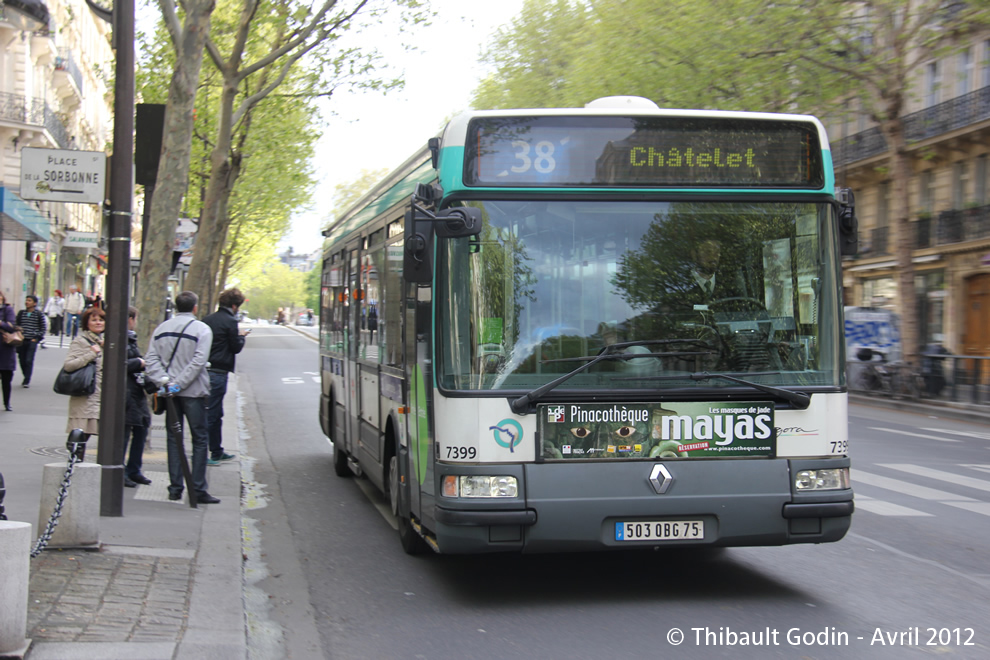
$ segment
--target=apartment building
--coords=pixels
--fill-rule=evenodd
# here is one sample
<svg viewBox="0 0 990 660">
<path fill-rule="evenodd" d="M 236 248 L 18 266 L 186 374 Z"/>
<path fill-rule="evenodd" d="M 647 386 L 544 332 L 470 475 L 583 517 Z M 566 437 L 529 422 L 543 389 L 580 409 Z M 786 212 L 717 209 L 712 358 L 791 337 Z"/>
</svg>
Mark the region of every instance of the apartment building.
<svg viewBox="0 0 990 660">
<path fill-rule="evenodd" d="M 929 61 L 920 72 L 911 106 L 905 119 L 912 174 L 909 186 L 910 232 L 913 248 L 920 341 L 924 344 L 939 342 L 955 354 L 990 355 L 990 144 L 990 33 L 974 37 L 963 50 Z M 878 129 L 861 116 L 829 127 L 837 184 L 851 187 L 856 195 L 860 242 L 858 254 L 844 262 L 843 280 L 847 305 L 898 309 L 891 190 L 886 142 Z"/>
<path fill-rule="evenodd" d="M 28 200 L 21 190 L 21 158 L 24 147 L 107 152 L 112 136 L 112 90 L 108 87 L 113 74 L 113 54 L 110 42 L 110 25 L 95 15 L 83 0 L 25 0 L 7 5 L 0 0 L 0 219 L 0 288 L 17 309 L 22 307 L 25 294 L 33 293 L 44 299 L 55 287 L 67 292 L 69 284 L 76 283 L 85 293 L 102 293 L 103 276 L 106 266 L 105 249 L 100 241 L 102 217 L 99 205 Z M 18 10 L 26 6 L 48 21 L 25 21 Z"/>
</svg>

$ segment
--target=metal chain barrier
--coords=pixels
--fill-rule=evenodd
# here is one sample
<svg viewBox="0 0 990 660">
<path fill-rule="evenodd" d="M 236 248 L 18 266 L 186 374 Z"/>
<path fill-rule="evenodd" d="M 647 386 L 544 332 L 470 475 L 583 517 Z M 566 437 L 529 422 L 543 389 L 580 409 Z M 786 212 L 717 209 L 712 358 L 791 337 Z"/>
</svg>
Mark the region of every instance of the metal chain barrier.
<svg viewBox="0 0 990 660">
<path fill-rule="evenodd" d="M 67 443 L 69 454 L 68 464 L 60 486 L 54 509 L 44 530 L 38 539 L 30 554 L 31 559 L 36 558 L 44 550 L 51 538 L 58 523 L 64 503 L 67 497 L 73 471 L 76 464 L 84 460 L 87 437 L 81 430 L 76 429 L 70 433 Z"/>
</svg>

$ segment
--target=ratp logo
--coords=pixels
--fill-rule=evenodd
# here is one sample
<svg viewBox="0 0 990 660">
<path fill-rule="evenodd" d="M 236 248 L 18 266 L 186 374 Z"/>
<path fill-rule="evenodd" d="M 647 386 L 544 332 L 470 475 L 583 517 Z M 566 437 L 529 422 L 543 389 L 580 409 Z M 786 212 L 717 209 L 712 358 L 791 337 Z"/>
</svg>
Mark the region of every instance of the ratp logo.
<svg viewBox="0 0 990 660">
<path fill-rule="evenodd" d="M 504 419 L 494 426 L 489 427 L 493 432 L 493 436 L 496 443 L 500 446 L 514 452 L 514 448 L 520 444 L 523 436 L 523 431 L 521 425 L 516 421 L 512 419 Z"/>
</svg>

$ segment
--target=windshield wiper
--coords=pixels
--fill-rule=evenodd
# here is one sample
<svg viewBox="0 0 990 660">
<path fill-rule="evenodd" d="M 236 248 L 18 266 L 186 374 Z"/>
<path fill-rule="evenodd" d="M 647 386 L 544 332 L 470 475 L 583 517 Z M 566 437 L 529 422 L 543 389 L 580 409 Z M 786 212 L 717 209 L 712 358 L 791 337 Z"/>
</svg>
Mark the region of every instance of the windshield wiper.
<svg viewBox="0 0 990 660">
<path fill-rule="evenodd" d="M 530 404 L 540 399 L 546 394 L 574 376 L 605 360 L 628 360 L 652 357 L 661 357 L 667 354 L 657 353 L 629 353 L 615 352 L 633 346 L 640 346 L 649 344 L 670 343 L 689 340 L 643 340 L 639 341 L 615 343 L 607 346 L 596 356 L 585 356 L 555 360 L 549 362 L 588 360 L 585 364 L 542 386 L 533 390 L 526 394 L 510 401 L 510 408 L 515 414 L 522 415 L 527 414 Z"/>
<path fill-rule="evenodd" d="M 720 378 L 751 387 L 755 389 L 769 393 L 781 398 L 790 403 L 796 408 L 803 410 L 809 408 L 811 397 L 806 394 L 742 379 L 737 377 L 722 373 L 701 372 L 688 375 L 687 377 L 695 381 L 712 379 L 713 378 Z"/>
</svg>

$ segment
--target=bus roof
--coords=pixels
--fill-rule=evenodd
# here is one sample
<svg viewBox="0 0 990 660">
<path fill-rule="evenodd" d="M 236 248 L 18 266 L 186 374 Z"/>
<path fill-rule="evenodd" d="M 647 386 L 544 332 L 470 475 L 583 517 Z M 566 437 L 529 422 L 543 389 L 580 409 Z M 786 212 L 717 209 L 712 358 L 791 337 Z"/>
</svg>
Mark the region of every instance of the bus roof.
<svg viewBox="0 0 990 660">
<path fill-rule="evenodd" d="M 651 101 L 637 97 L 610 97 L 591 102 L 583 108 L 547 108 L 469 111 L 453 117 L 441 133 L 441 150 L 454 149 L 462 154 L 470 121 L 477 118 L 562 116 L 569 117 L 638 117 L 706 118 L 789 121 L 812 125 L 817 132 L 825 160 L 826 172 L 831 180 L 831 156 L 827 134 L 821 121 L 811 115 L 757 112 L 706 110 L 660 109 Z M 328 245 L 348 234 L 412 194 L 420 183 L 428 183 L 437 179 L 437 171 L 432 167 L 430 147 L 424 146 L 361 197 L 323 230 Z"/>
</svg>

